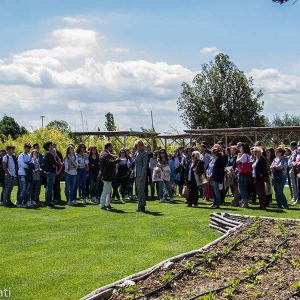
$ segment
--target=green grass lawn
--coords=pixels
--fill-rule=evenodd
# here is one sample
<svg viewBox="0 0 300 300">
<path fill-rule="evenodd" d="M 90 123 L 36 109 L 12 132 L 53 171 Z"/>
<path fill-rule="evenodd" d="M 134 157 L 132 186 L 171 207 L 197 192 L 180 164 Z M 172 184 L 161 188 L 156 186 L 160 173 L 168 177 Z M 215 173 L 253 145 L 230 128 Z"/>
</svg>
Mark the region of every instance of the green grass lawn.
<svg viewBox="0 0 300 300">
<path fill-rule="evenodd" d="M 199 248 L 221 235 L 208 227 L 209 215 L 212 211 L 209 207 L 210 203 L 201 201 L 198 209 L 185 207 L 183 200 L 177 200 L 175 204 L 165 203 L 161 204 L 156 201 L 148 202 L 147 214 L 135 213 L 137 203 L 113 204 L 115 209 L 109 212 L 100 210 L 99 205 L 87 205 L 83 207 L 63 207 L 53 210 L 45 208 L 33 209 L 21 209 L 0 207 L 1 223 L 0 237 L 1 242 L 0 247 L 1 258 L 0 263 L 0 289 L 11 288 L 12 299 L 78 299 L 99 287 L 151 266 L 169 257 L 191 250 Z M 293 207 L 289 210 L 279 210 L 272 208 L 265 212 L 254 209 L 246 209 L 224 206 L 221 211 L 246 214 L 296 218 L 300 218 L 299 207 Z"/>
</svg>

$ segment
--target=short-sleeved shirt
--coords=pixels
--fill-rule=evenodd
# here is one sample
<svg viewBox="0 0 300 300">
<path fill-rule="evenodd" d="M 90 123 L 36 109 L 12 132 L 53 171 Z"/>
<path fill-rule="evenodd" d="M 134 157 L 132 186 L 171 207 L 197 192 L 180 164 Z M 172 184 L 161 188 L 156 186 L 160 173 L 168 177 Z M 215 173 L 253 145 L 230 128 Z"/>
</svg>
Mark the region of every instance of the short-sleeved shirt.
<svg viewBox="0 0 300 300">
<path fill-rule="evenodd" d="M 15 162 L 13 156 L 6 154 L 3 158 L 3 162 L 5 162 L 6 163 L 8 172 L 10 176 L 16 177 L 16 167 Z"/>
</svg>

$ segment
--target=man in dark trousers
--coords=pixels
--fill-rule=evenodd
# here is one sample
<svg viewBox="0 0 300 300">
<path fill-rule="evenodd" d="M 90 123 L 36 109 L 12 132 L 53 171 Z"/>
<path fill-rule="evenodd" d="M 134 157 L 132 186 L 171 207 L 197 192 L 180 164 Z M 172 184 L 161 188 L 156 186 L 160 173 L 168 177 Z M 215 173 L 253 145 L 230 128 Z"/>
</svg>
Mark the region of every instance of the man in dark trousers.
<svg viewBox="0 0 300 300">
<path fill-rule="evenodd" d="M 135 143 L 135 146 L 137 150 L 135 156 L 135 169 L 134 169 L 136 181 L 137 193 L 138 199 L 138 201 L 139 199 L 137 212 L 145 212 L 146 201 L 145 192 L 146 179 L 147 175 L 148 161 L 148 155 L 146 151 L 145 153 L 144 147 L 144 143 L 140 140 Z"/>
<path fill-rule="evenodd" d="M 105 210 L 109 210 L 112 208 L 110 204 L 111 198 L 112 187 L 112 183 L 116 175 L 115 169 L 115 165 L 120 162 L 120 159 L 116 159 L 112 154 L 113 148 L 112 143 L 109 142 L 105 144 L 105 146 L 104 150 L 100 155 L 100 162 L 101 178 L 103 182 L 103 190 L 101 195 L 100 202 L 101 209 Z"/>
</svg>

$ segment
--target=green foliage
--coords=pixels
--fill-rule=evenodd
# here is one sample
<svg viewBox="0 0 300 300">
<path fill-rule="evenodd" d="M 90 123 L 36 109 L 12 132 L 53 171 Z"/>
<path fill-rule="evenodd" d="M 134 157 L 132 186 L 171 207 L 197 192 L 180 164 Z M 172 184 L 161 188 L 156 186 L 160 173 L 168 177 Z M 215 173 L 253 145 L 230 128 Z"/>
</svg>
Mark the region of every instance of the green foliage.
<svg viewBox="0 0 300 300">
<path fill-rule="evenodd" d="M 27 132 L 26 128 L 21 126 L 16 122 L 14 118 L 6 115 L 4 115 L 2 119 L 0 121 L 0 132 L 2 141 L 3 141 L 10 136 L 13 139 L 15 139 L 22 135 L 27 133 Z"/>
<path fill-rule="evenodd" d="M 70 133 L 71 131 L 69 125 L 66 121 L 62 120 L 54 120 L 50 122 L 49 122 L 46 127 L 49 128 L 53 128 L 58 130 L 58 131 Z"/>
<path fill-rule="evenodd" d="M 105 116 L 106 120 L 104 125 L 107 131 L 116 131 L 116 127 L 117 129 L 115 122 L 114 117 L 112 113 L 108 112 Z"/>
<path fill-rule="evenodd" d="M 193 270 L 194 270 L 194 266 L 193 262 L 186 262 L 186 264 L 184 266 L 186 270 L 188 273 L 188 274 L 192 274 Z"/>
<path fill-rule="evenodd" d="M 42 146 L 44 142 L 50 140 L 57 144 L 60 151 L 64 153 L 69 143 L 75 143 L 69 136 L 68 134 L 52 128 L 45 128 L 43 129 L 39 129 L 33 132 L 25 134 L 14 140 L 10 137 L 6 138 L 3 142 L 0 142 L 1 148 L 5 148 L 8 145 L 12 145 L 16 146 L 16 152 L 17 154 L 23 151 L 23 147 L 24 143 L 32 143 L 30 144 L 39 143 L 40 145 L 40 150 L 43 152 Z"/>
<path fill-rule="evenodd" d="M 194 79 L 192 85 L 185 83 L 182 84 L 183 89 L 180 97 L 177 102 L 178 108 L 182 113 L 181 117 L 185 125 L 192 129 L 199 128 L 227 128 L 260 126 L 264 125 L 264 117 L 260 114 L 263 109 L 263 102 L 259 101 L 263 95 L 261 91 L 256 92 L 253 87 L 252 78 L 247 78 L 244 73 L 237 68 L 230 60 L 228 55 L 221 53 L 216 56 L 214 62 L 202 65 L 202 70 Z"/>
<path fill-rule="evenodd" d="M 174 270 L 170 270 L 172 271 L 168 273 L 161 276 L 162 281 L 166 283 L 167 282 L 168 282 L 173 278 L 177 271 L 176 269 L 172 269 Z"/>
<path fill-rule="evenodd" d="M 210 293 L 207 295 L 201 297 L 201 300 L 212 300 L 216 299 L 216 293 L 210 292 L 212 293 Z"/>
<path fill-rule="evenodd" d="M 298 291 L 300 291 L 300 282 L 297 282 L 293 284 L 292 287 L 296 289 Z"/>
<path fill-rule="evenodd" d="M 118 288 L 118 292 L 124 294 L 132 294 L 136 293 L 137 289 L 137 285 L 133 285 L 129 286 L 125 286 L 121 287 Z"/>
</svg>

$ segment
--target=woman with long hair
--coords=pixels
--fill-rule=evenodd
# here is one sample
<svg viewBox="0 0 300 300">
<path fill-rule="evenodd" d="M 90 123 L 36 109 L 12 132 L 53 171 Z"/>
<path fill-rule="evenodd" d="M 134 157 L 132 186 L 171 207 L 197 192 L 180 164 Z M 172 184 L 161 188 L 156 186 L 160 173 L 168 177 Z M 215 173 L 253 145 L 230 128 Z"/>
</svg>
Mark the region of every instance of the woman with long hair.
<svg viewBox="0 0 300 300">
<path fill-rule="evenodd" d="M 77 150 L 76 149 L 77 159 L 77 163 L 78 167 L 77 172 L 78 188 L 79 192 L 79 197 L 82 197 L 82 200 L 84 204 L 85 204 L 87 200 L 86 185 L 87 174 L 88 166 L 89 160 L 88 162 L 88 157 L 86 152 L 86 148 L 84 144 L 79 144 Z"/>
<path fill-rule="evenodd" d="M 247 208 L 248 208 L 249 195 L 248 190 L 248 186 L 250 182 L 252 173 L 252 169 L 251 154 L 249 146 L 246 144 L 242 143 L 239 150 L 240 150 L 236 162 L 237 162 L 238 174 L 238 186 L 241 197 L 242 203 L 242 207 Z"/>
<path fill-rule="evenodd" d="M 88 167 L 89 165 L 89 174 L 90 186 L 90 190 L 91 202 L 96 203 L 98 198 L 100 197 L 99 190 L 99 181 L 98 177 L 100 169 L 100 163 L 99 154 L 97 150 L 96 146 L 91 146 L 90 149 L 88 160 L 89 162 Z"/>
<path fill-rule="evenodd" d="M 65 174 L 65 192 L 67 203 L 67 205 L 77 205 L 76 197 L 77 177 L 77 172 L 78 164 L 77 164 L 75 152 L 73 146 L 69 145 L 67 148 L 66 153 L 64 160 Z"/>
<path fill-rule="evenodd" d="M 121 199 L 120 198 L 121 203 L 125 204 L 126 200 L 127 188 L 129 183 L 130 169 L 130 161 L 127 153 L 124 147 L 119 152 L 118 156 L 120 161 L 119 162 L 116 166 L 116 176 L 117 186 L 120 187 Z"/>
<path fill-rule="evenodd" d="M 169 164 L 169 159 L 167 151 L 165 149 L 161 149 L 158 156 L 158 168 L 159 166 L 162 170 L 162 174 L 163 182 L 164 186 L 168 193 L 170 199 L 170 203 L 173 203 L 174 201 L 173 196 L 173 192 L 171 184 L 171 170 Z M 166 200 L 163 194 L 163 190 L 164 189 L 160 188 L 160 198 L 162 203 L 165 202 L 166 202 Z"/>
</svg>

